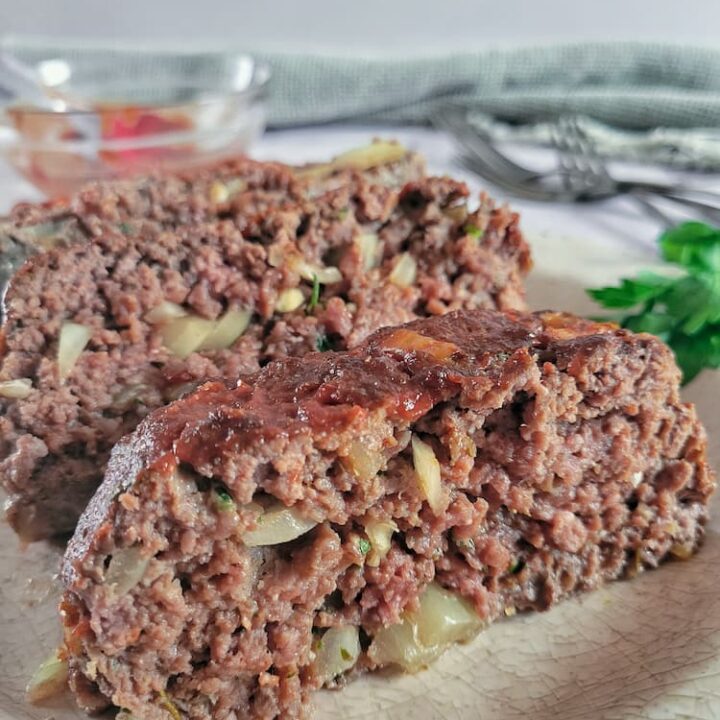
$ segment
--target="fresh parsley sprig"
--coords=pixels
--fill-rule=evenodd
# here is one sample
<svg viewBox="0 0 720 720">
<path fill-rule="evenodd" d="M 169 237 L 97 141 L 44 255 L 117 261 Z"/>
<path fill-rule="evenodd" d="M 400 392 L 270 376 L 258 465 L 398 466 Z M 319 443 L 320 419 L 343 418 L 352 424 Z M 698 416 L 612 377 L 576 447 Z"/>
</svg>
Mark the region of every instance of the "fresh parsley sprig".
<svg viewBox="0 0 720 720">
<path fill-rule="evenodd" d="M 619 286 L 590 289 L 587 293 L 605 308 L 631 311 L 615 319 L 623 326 L 637 332 L 649 332 L 662 338 L 673 350 L 683 374 L 683 383 L 690 382 L 703 368 L 720 368 L 720 228 L 699 222 L 686 222 L 663 233 L 659 239 L 661 254 L 665 260 L 683 268 L 686 272 L 679 276 L 673 277 L 644 272 L 633 279 L 623 279 Z"/>
</svg>

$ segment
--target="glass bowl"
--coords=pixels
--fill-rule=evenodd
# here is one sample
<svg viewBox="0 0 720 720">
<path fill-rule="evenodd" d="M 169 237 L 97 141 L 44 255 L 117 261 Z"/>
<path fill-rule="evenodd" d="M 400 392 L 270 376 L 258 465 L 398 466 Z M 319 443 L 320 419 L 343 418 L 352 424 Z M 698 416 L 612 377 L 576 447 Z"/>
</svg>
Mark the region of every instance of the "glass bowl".
<svg viewBox="0 0 720 720">
<path fill-rule="evenodd" d="M 200 53 L 155 52 L 131 50 L 70 50 L 60 53 L 38 47 L 20 50 L 9 48 L 18 59 L 35 69 L 56 100 L 54 109 L 41 109 L 16 102 L 0 108 L 0 151 L 19 172 L 50 197 L 66 195 L 90 180 L 121 178 L 157 170 L 179 170 L 212 163 L 241 153 L 264 131 L 266 91 L 270 73 L 267 67 L 245 54 L 228 52 Z"/>
</svg>

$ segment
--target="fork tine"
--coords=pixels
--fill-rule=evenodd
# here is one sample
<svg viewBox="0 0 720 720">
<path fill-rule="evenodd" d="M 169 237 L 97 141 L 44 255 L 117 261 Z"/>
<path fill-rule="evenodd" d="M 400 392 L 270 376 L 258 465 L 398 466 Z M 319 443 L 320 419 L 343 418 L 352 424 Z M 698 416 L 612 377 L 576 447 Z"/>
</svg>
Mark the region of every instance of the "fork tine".
<svg viewBox="0 0 720 720">
<path fill-rule="evenodd" d="M 642 205 L 646 211 L 668 227 L 672 226 L 677 223 L 660 210 L 656 204 L 651 201 L 653 195 L 662 197 L 685 208 L 692 208 L 705 220 L 716 223 L 720 220 L 720 207 L 702 201 L 666 192 L 649 193 L 639 189 L 628 193 L 634 200 Z M 572 127 L 573 132 L 582 148 L 583 154 L 594 167 L 594 172 L 607 181 L 613 182 L 605 161 L 599 154 L 595 144 L 580 125 L 577 116 L 570 116 L 568 120 L 568 127 Z"/>
<path fill-rule="evenodd" d="M 573 115 L 568 118 L 568 125 L 572 130 L 585 157 L 595 173 L 607 180 L 612 180 L 605 161 L 598 152 L 596 145 L 581 125 L 577 115 Z"/>
<path fill-rule="evenodd" d="M 560 171 L 561 182 L 566 189 L 570 189 L 571 183 L 572 169 L 570 156 L 568 148 L 558 123 L 554 123 L 550 128 L 550 132 L 551 140 L 557 152 L 557 160 Z"/>
<path fill-rule="evenodd" d="M 479 131 L 467 120 L 467 114 L 458 107 L 448 105 L 433 113 L 431 119 L 435 126 L 451 134 L 454 138 L 468 153 L 481 158 L 486 165 L 490 165 L 498 172 L 516 181 L 526 180 L 537 177 L 538 172 L 519 165 L 498 150 L 493 144 L 480 135 Z"/>
<path fill-rule="evenodd" d="M 551 130 L 551 138 L 558 154 L 558 162 L 564 187 L 568 189 L 573 189 L 579 193 L 586 193 L 592 190 L 597 184 L 597 178 L 588 162 L 575 129 L 564 117 L 560 117 Z"/>
</svg>

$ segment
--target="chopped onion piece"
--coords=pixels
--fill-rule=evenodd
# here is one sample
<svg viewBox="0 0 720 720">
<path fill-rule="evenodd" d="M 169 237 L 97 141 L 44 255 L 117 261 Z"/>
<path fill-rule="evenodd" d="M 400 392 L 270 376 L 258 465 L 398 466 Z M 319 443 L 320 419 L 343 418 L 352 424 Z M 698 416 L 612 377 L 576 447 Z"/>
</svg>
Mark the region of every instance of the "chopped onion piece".
<svg viewBox="0 0 720 720">
<path fill-rule="evenodd" d="M 335 157 L 331 163 L 336 169 L 351 168 L 359 170 L 367 170 L 382 165 L 399 161 L 407 155 L 407 150 L 399 143 L 385 141 L 376 141 L 367 146 L 352 149 Z"/>
<path fill-rule="evenodd" d="M 394 142 L 376 141 L 369 145 L 353 149 L 335 157 L 331 162 L 304 167 L 296 171 L 296 175 L 301 178 L 320 178 L 330 175 L 338 170 L 349 169 L 366 170 L 385 164 L 397 162 L 406 156 L 408 152 L 402 145 Z"/>
<path fill-rule="evenodd" d="M 443 645 L 468 640 L 480 630 L 483 624 L 471 604 L 459 595 L 443 588 L 436 583 L 430 583 L 425 590 L 420 600 L 420 610 L 413 615 L 413 620 L 417 625 L 418 631 L 417 638 L 423 646 Z"/>
<path fill-rule="evenodd" d="M 214 330 L 216 322 L 194 315 L 176 318 L 165 323 L 160 327 L 160 331 L 163 343 L 168 350 L 179 358 L 184 359 L 200 348 Z"/>
<path fill-rule="evenodd" d="M 210 187 L 210 200 L 216 204 L 221 204 L 226 202 L 235 195 L 246 190 L 248 186 L 247 180 L 241 178 L 234 178 L 226 181 L 214 180 Z"/>
<path fill-rule="evenodd" d="M 385 459 L 382 454 L 370 448 L 363 441 L 356 440 L 351 443 L 348 449 L 348 454 L 344 461 L 350 471 L 359 479 L 365 481 L 370 480 L 376 476 L 385 463 Z"/>
<path fill-rule="evenodd" d="M 188 312 L 181 306 L 175 303 L 165 300 L 150 310 L 145 316 L 146 321 L 152 324 L 161 324 L 173 319 L 187 316 Z"/>
<path fill-rule="evenodd" d="M 329 266 L 321 266 L 310 263 L 298 256 L 294 256 L 288 263 L 289 267 L 300 275 L 305 280 L 312 282 L 317 278 L 317 281 L 322 284 L 332 284 L 342 281 L 342 275 L 340 271 L 337 267 Z"/>
<path fill-rule="evenodd" d="M 284 262 L 285 256 L 284 248 L 281 244 L 275 243 L 267 247 L 267 252 L 268 264 L 273 267 L 277 268 L 282 266 Z"/>
<path fill-rule="evenodd" d="M 443 214 L 455 222 L 459 224 L 464 222 L 468 215 L 468 211 L 466 205 L 459 205 L 455 206 L 448 207 L 443 210 Z"/>
<path fill-rule="evenodd" d="M 57 358 L 59 375 L 62 380 L 66 379 L 72 371 L 78 359 L 87 345 L 92 335 L 92 330 L 84 325 L 71 322 L 67 322 L 62 325 L 60 332 Z"/>
<path fill-rule="evenodd" d="M 368 271 L 377 266 L 379 259 L 379 251 L 380 247 L 378 235 L 374 233 L 366 233 L 358 236 L 355 241 L 360 253 L 364 271 Z"/>
<path fill-rule="evenodd" d="M 279 296 L 275 308 L 277 312 L 284 313 L 293 311 L 301 307 L 305 300 L 303 293 L 299 288 L 290 288 L 282 291 Z"/>
<path fill-rule="evenodd" d="M 113 586 L 115 591 L 119 595 L 124 595 L 135 587 L 142 579 L 147 569 L 150 559 L 142 555 L 140 546 L 136 545 L 126 548 L 119 549 L 113 552 L 110 562 L 105 575 L 105 583 L 109 586 Z"/>
<path fill-rule="evenodd" d="M 246 532 L 242 539 L 247 547 L 254 547 L 274 545 L 294 540 L 314 528 L 317 523 L 300 515 L 295 508 L 278 504 L 265 509 L 258 518 L 256 529 Z"/>
<path fill-rule="evenodd" d="M 36 703 L 45 700 L 62 692 L 67 685 L 68 669 L 67 661 L 60 658 L 56 649 L 36 670 L 26 688 L 26 697 L 29 702 Z"/>
<path fill-rule="evenodd" d="M 197 349 L 202 350 L 217 350 L 230 348 L 234 343 L 245 331 L 250 324 L 251 313 L 248 309 L 230 308 L 225 313 L 215 324 L 214 328 Z"/>
<path fill-rule="evenodd" d="M 418 483 L 422 494 L 435 514 L 439 514 L 445 507 L 445 498 L 441 482 L 440 466 L 432 447 L 414 435 L 412 439 L 413 462 Z"/>
<path fill-rule="evenodd" d="M 162 690 L 159 693 L 161 705 L 170 715 L 173 720 L 183 720 L 182 715 L 175 704 L 171 701 L 166 691 Z"/>
<path fill-rule="evenodd" d="M 27 378 L 20 378 L 16 379 L 10 380 L 0 382 L 0 396 L 12 399 L 23 399 L 29 396 L 32 391 L 32 381 Z"/>
<path fill-rule="evenodd" d="M 368 651 L 368 655 L 372 661 L 382 666 L 391 665 L 397 665 L 403 668 L 406 672 L 415 673 L 426 667 L 442 653 L 445 648 L 436 646 L 426 647 L 419 642 L 417 635 L 417 626 L 406 619 L 398 624 L 392 625 L 379 631 L 375 636 Z"/>
<path fill-rule="evenodd" d="M 692 543 L 675 543 L 670 548 L 670 554 L 674 557 L 680 560 L 686 560 L 691 558 L 694 553 L 694 548 Z"/>
<path fill-rule="evenodd" d="M 366 534 L 371 544 L 371 548 L 366 557 L 366 564 L 371 567 L 376 567 L 380 565 L 381 560 L 385 558 L 391 547 L 391 541 L 393 533 L 398 531 L 397 525 L 391 520 L 385 521 L 370 521 L 366 524 L 365 529 Z"/>
<path fill-rule="evenodd" d="M 396 262 L 394 267 L 389 276 L 389 280 L 400 287 L 409 287 L 413 285 L 416 279 L 417 273 L 417 264 L 413 256 L 408 253 L 402 253 Z"/>
<path fill-rule="evenodd" d="M 328 629 L 317 642 L 315 646 L 315 659 L 313 663 L 313 668 L 316 675 L 323 683 L 329 682 L 353 667 L 357 661 L 361 651 L 358 628 L 354 626 L 344 626 Z"/>
<path fill-rule="evenodd" d="M 210 198 L 213 203 L 220 204 L 225 202 L 229 199 L 230 195 L 228 188 L 221 180 L 214 180 L 210 187 Z"/>
<path fill-rule="evenodd" d="M 448 645 L 457 642 L 467 641 L 483 628 L 484 624 L 469 603 L 460 596 L 441 587 L 435 583 L 430 583 L 420 598 L 420 606 L 418 611 L 407 615 L 401 623 L 383 629 L 375 635 L 368 652 L 371 659 L 381 665 L 394 664 L 399 665 L 409 672 L 416 672 L 440 655 Z"/>
</svg>

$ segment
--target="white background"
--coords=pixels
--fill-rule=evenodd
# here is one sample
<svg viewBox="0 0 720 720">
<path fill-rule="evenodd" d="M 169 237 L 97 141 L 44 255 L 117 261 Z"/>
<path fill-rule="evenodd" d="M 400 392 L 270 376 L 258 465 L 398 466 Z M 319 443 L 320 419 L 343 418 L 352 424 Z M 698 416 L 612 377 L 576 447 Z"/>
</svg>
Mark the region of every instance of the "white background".
<svg viewBox="0 0 720 720">
<path fill-rule="evenodd" d="M 181 40 L 185 44 L 231 43 L 249 46 L 272 45 L 290 50 L 298 48 L 347 52 L 397 53 L 401 52 L 426 53 L 436 51 L 479 49 L 491 46 L 548 42 L 558 40 L 622 39 L 667 40 L 715 45 L 720 41 L 720 0 L 135 0 L 0 0 L 0 34 L 26 33 L 114 39 Z"/>
</svg>

